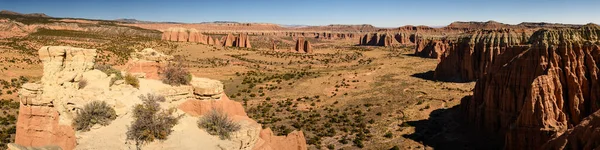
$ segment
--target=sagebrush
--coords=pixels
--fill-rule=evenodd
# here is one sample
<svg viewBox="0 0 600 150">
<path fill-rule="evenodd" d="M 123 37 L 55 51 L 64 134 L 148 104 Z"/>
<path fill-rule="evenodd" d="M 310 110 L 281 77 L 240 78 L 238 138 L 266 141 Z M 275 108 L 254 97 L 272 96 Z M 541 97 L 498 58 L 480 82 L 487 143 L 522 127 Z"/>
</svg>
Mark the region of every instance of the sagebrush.
<svg viewBox="0 0 600 150">
<path fill-rule="evenodd" d="M 127 139 L 135 141 L 138 146 L 143 144 L 147 142 L 151 142 L 157 139 L 162 140 L 166 139 L 168 135 L 172 132 L 172 127 L 176 125 L 180 117 L 175 117 L 172 115 L 175 109 L 161 110 L 159 102 L 164 102 L 165 98 L 162 96 L 151 94 L 141 95 L 139 97 L 144 103 L 134 106 L 133 113 L 134 120 L 129 128 L 127 132 Z"/>
<path fill-rule="evenodd" d="M 139 88 L 139 82 L 138 78 L 130 74 L 127 74 L 124 78 L 126 84 L 128 84 L 136 88 Z"/>
<path fill-rule="evenodd" d="M 228 115 L 225 113 L 221 111 L 213 109 L 213 110 L 199 119 L 198 124 L 199 127 L 205 129 L 209 134 L 213 135 L 217 135 L 222 139 L 229 139 L 232 133 L 237 131 L 241 128 L 240 124 L 237 123 L 230 119 Z"/>
<path fill-rule="evenodd" d="M 161 71 L 161 80 L 166 84 L 178 86 L 179 85 L 187 85 L 191 82 L 192 77 L 191 73 L 184 67 L 182 63 L 171 63 L 164 67 Z"/>
<path fill-rule="evenodd" d="M 89 131 L 93 125 L 98 124 L 105 126 L 109 124 L 114 120 L 115 120 L 117 116 L 115 110 L 104 101 L 92 101 L 84 106 L 84 108 L 79 111 L 74 119 L 73 124 L 76 130 Z"/>
</svg>

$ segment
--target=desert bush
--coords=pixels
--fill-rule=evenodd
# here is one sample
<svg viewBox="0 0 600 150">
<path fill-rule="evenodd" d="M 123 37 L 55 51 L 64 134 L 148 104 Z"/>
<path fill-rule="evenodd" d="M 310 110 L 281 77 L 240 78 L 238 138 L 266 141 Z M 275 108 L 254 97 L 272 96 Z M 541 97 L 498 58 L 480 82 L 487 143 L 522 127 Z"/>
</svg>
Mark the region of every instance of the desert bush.
<svg viewBox="0 0 600 150">
<path fill-rule="evenodd" d="M 78 83 L 79 90 L 80 89 L 82 89 L 86 87 L 88 83 L 87 80 L 80 80 Z"/>
<path fill-rule="evenodd" d="M 192 78 L 192 77 L 188 70 L 186 70 L 182 63 L 171 63 L 161 70 L 161 78 L 163 82 L 163 83 L 171 85 L 185 85 L 189 84 Z"/>
<path fill-rule="evenodd" d="M 129 128 L 127 132 L 127 139 L 135 141 L 138 146 L 143 144 L 147 142 L 151 142 L 157 139 L 162 140 L 166 139 L 168 135 L 172 132 L 172 127 L 176 125 L 178 121 L 181 116 L 175 117 L 172 115 L 175 109 L 161 110 L 159 102 L 165 102 L 165 97 L 152 94 L 145 95 L 140 95 L 139 97 L 144 103 L 134 106 L 133 113 L 134 120 Z"/>
<path fill-rule="evenodd" d="M 229 139 L 231 133 L 240 130 L 241 126 L 237 123 L 230 119 L 228 115 L 221 111 L 220 111 L 213 109 L 213 110 L 201 118 L 199 119 L 198 124 L 199 127 L 205 129 L 209 134 L 214 135 L 218 135 L 222 139 Z"/>
<path fill-rule="evenodd" d="M 73 125 L 77 131 L 78 130 L 85 131 L 89 131 L 92 126 L 96 124 L 99 124 L 105 126 L 109 124 L 112 120 L 116 119 L 117 116 L 115 110 L 106 103 L 107 102 L 101 101 L 92 101 L 84 106 L 84 108 L 78 112 L 76 117 L 74 119 Z"/>
<path fill-rule="evenodd" d="M 133 76 L 134 75 L 128 74 L 124 77 L 124 79 L 126 84 L 128 84 L 136 88 L 139 88 L 139 82 L 138 78 Z"/>
</svg>

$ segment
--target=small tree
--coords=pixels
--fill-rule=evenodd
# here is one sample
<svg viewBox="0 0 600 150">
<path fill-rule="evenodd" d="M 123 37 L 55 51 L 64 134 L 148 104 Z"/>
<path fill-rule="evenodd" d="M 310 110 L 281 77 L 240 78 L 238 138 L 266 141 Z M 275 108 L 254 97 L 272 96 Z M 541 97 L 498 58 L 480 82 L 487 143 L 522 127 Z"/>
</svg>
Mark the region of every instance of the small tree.
<svg viewBox="0 0 600 150">
<path fill-rule="evenodd" d="M 240 130 L 241 126 L 237 123 L 230 119 L 228 115 L 221 111 L 218 111 L 214 109 L 213 110 L 201 118 L 199 119 L 198 124 L 199 127 L 205 129 L 209 134 L 214 135 L 218 135 L 222 139 L 229 139 L 231 134 L 232 133 L 237 131 Z"/>
<path fill-rule="evenodd" d="M 84 108 L 78 112 L 76 117 L 74 119 L 73 126 L 74 126 L 76 130 L 89 131 L 92 126 L 96 124 L 99 124 L 105 126 L 111 123 L 111 121 L 116 119 L 117 116 L 115 110 L 106 103 L 107 102 L 101 101 L 92 101 L 84 106 Z"/>
</svg>

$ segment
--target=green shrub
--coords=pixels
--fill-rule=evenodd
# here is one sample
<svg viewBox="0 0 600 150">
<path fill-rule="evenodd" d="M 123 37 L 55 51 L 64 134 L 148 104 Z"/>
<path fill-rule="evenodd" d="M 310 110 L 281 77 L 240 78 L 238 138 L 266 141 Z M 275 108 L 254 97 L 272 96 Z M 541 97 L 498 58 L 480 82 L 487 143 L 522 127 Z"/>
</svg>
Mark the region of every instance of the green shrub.
<svg viewBox="0 0 600 150">
<path fill-rule="evenodd" d="M 240 130 L 241 126 L 237 123 L 233 122 L 234 121 L 230 119 L 228 115 L 221 111 L 218 111 L 213 109 L 212 111 L 201 118 L 199 119 L 198 124 L 199 127 L 205 129 L 209 134 L 214 135 L 218 135 L 222 139 L 229 139 L 231 133 Z"/>
<path fill-rule="evenodd" d="M 124 78 L 126 84 L 128 84 L 136 88 L 139 88 L 139 82 L 138 78 L 131 75 L 132 74 L 127 74 Z"/>
<path fill-rule="evenodd" d="M 172 127 L 176 125 L 180 117 L 171 116 L 176 109 L 161 110 L 159 102 L 164 102 L 165 100 L 164 96 L 159 96 L 152 94 L 148 94 L 145 96 L 140 94 L 139 98 L 143 101 L 143 104 L 139 104 L 134 106 L 133 113 L 134 120 L 129 128 L 127 132 L 127 140 L 135 140 L 137 147 L 147 142 L 151 142 L 157 139 L 162 140 L 166 139 L 168 135 L 172 132 Z"/>
<path fill-rule="evenodd" d="M 384 134 L 384 137 L 387 138 L 392 138 L 393 136 L 394 135 L 390 132 L 388 132 Z"/>
<path fill-rule="evenodd" d="M 188 85 L 192 78 L 191 72 L 190 74 L 188 70 L 187 71 L 181 63 L 171 63 L 161 70 L 161 80 L 166 84 L 178 86 L 176 85 Z"/>
<path fill-rule="evenodd" d="M 115 110 L 106 103 L 107 102 L 101 101 L 92 101 L 84 106 L 84 108 L 78 112 L 76 117 L 74 119 L 73 126 L 74 126 L 76 130 L 89 131 L 92 126 L 96 124 L 99 124 L 105 126 L 109 124 L 112 120 L 116 119 L 117 116 Z"/>
</svg>

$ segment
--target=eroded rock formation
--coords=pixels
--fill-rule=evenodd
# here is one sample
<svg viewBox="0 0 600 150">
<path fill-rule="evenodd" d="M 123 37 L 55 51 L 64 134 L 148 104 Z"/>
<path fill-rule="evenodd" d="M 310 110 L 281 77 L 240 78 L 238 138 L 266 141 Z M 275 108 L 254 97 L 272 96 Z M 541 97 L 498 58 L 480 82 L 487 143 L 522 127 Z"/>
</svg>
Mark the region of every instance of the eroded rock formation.
<svg viewBox="0 0 600 150">
<path fill-rule="evenodd" d="M 541 149 L 568 149 L 589 150 L 600 149 L 600 111 L 596 111 L 595 113 L 589 116 L 582 121 L 576 126 L 566 132 L 560 136 L 549 141 L 543 145 Z"/>
<path fill-rule="evenodd" d="M 415 43 L 415 55 L 420 57 L 429 58 L 436 58 L 439 60 L 443 53 L 447 50 L 449 46 L 449 42 L 447 40 L 439 38 L 431 38 L 427 39 L 423 38 L 418 38 Z"/>
<path fill-rule="evenodd" d="M 390 46 L 394 46 L 398 44 L 398 43 L 392 34 L 386 33 L 368 33 L 358 40 L 360 41 L 359 44 L 360 45 L 379 46 L 383 46 L 387 47 Z"/>
<path fill-rule="evenodd" d="M 223 41 L 222 45 L 225 47 L 239 47 L 248 48 L 252 48 L 251 44 L 250 43 L 249 37 L 247 33 L 240 33 L 238 37 L 233 36 L 231 33 L 228 33 L 227 36 L 222 37 L 222 41 Z M 219 43 L 218 41 L 214 43 Z"/>
<path fill-rule="evenodd" d="M 164 31 L 163 30 L 162 38 L 160 39 L 169 41 L 188 42 L 198 43 L 212 45 L 216 44 L 212 37 L 205 35 L 201 33 L 197 30 L 192 28 L 192 29 L 181 28 L 179 27 L 175 27 L 173 28 L 169 28 Z"/>
<path fill-rule="evenodd" d="M 44 67 L 43 76 L 41 80 L 41 84 L 33 83 L 28 83 L 23 86 L 19 93 L 21 105 L 19 111 L 19 115 L 17 123 L 17 130 L 15 139 L 15 143 L 24 146 L 42 146 L 55 145 L 59 146 L 63 149 L 73 149 L 76 145 L 75 132 L 70 125 L 70 116 L 78 101 L 86 100 L 68 93 L 70 93 L 79 88 L 77 82 L 81 80 L 86 76 L 85 72 L 93 68 L 95 57 L 97 54 L 95 49 L 86 49 L 63 46 L 44 46 L 38 51 Z"/>
<path fill-rule="evenodd" d="M 524 44 L 528 42 L 529 35 L 523 31 L 517 31 L 510 29 L 503 29 L 499 30 L 480 30 L 467 35 L 458 37 L 457 40 L 447 40 L 443 41 L 435 40 L 430 40 L 421 52 L 418 53 L 421 43 L 418 43 L 417 50 L 417 55 L 422 55 L 439 58 L 440 62 L 437 66 L 435 71 L 434 78 L 438 80 L 455 81 L 463 82 L 466 81 L 473 81 L 486 74 L 493 64 L 496 57 L 503 54 L 511 46 Z M 438 52 L 443 52 L 441 57 Z M 510 53 L 511 54 L 517 54 L 520 52 Z M 447 44 L 448 48 L 444 48 Z"/>
<path fill-rule="evenodd" d="M 512 58 L 507 56 L 500 57 L 501 62 L 493 65 L 487 74 L 483 74 L 477 82 L 473 97 L 465 97 L 461 102 L 461 108 L 465 112 L 467 119 L 482 130 L 503 139 L 505 144 L 505 149 L 538 149 L 546 142 L 567 132 L 566 138 L 584 136 L 579 132 L 580 128 L 593 127 L 585 124 L 592 122 L 582 120 L 600 109 L 600 69 L 600 28 L 596 25 L 587 25 L 579 29 L 541 30 L 533 34 L 530 39 L 530 46 L 508 46 L 506 50 L 517 51 Z M 578 127 L 569 132 L 568 129 L 574 126 Z M 578 146 L 582 143 L 572 143 Z"/>
<path fill-rule="evenodd" d="M 313 49 L 309 41 L 304 39 L 304 38 L 301 37 L 296 40 L 296 44 L 294 49 L 296 52 L 307 53 L 313 53 Z"/>
</svg>

